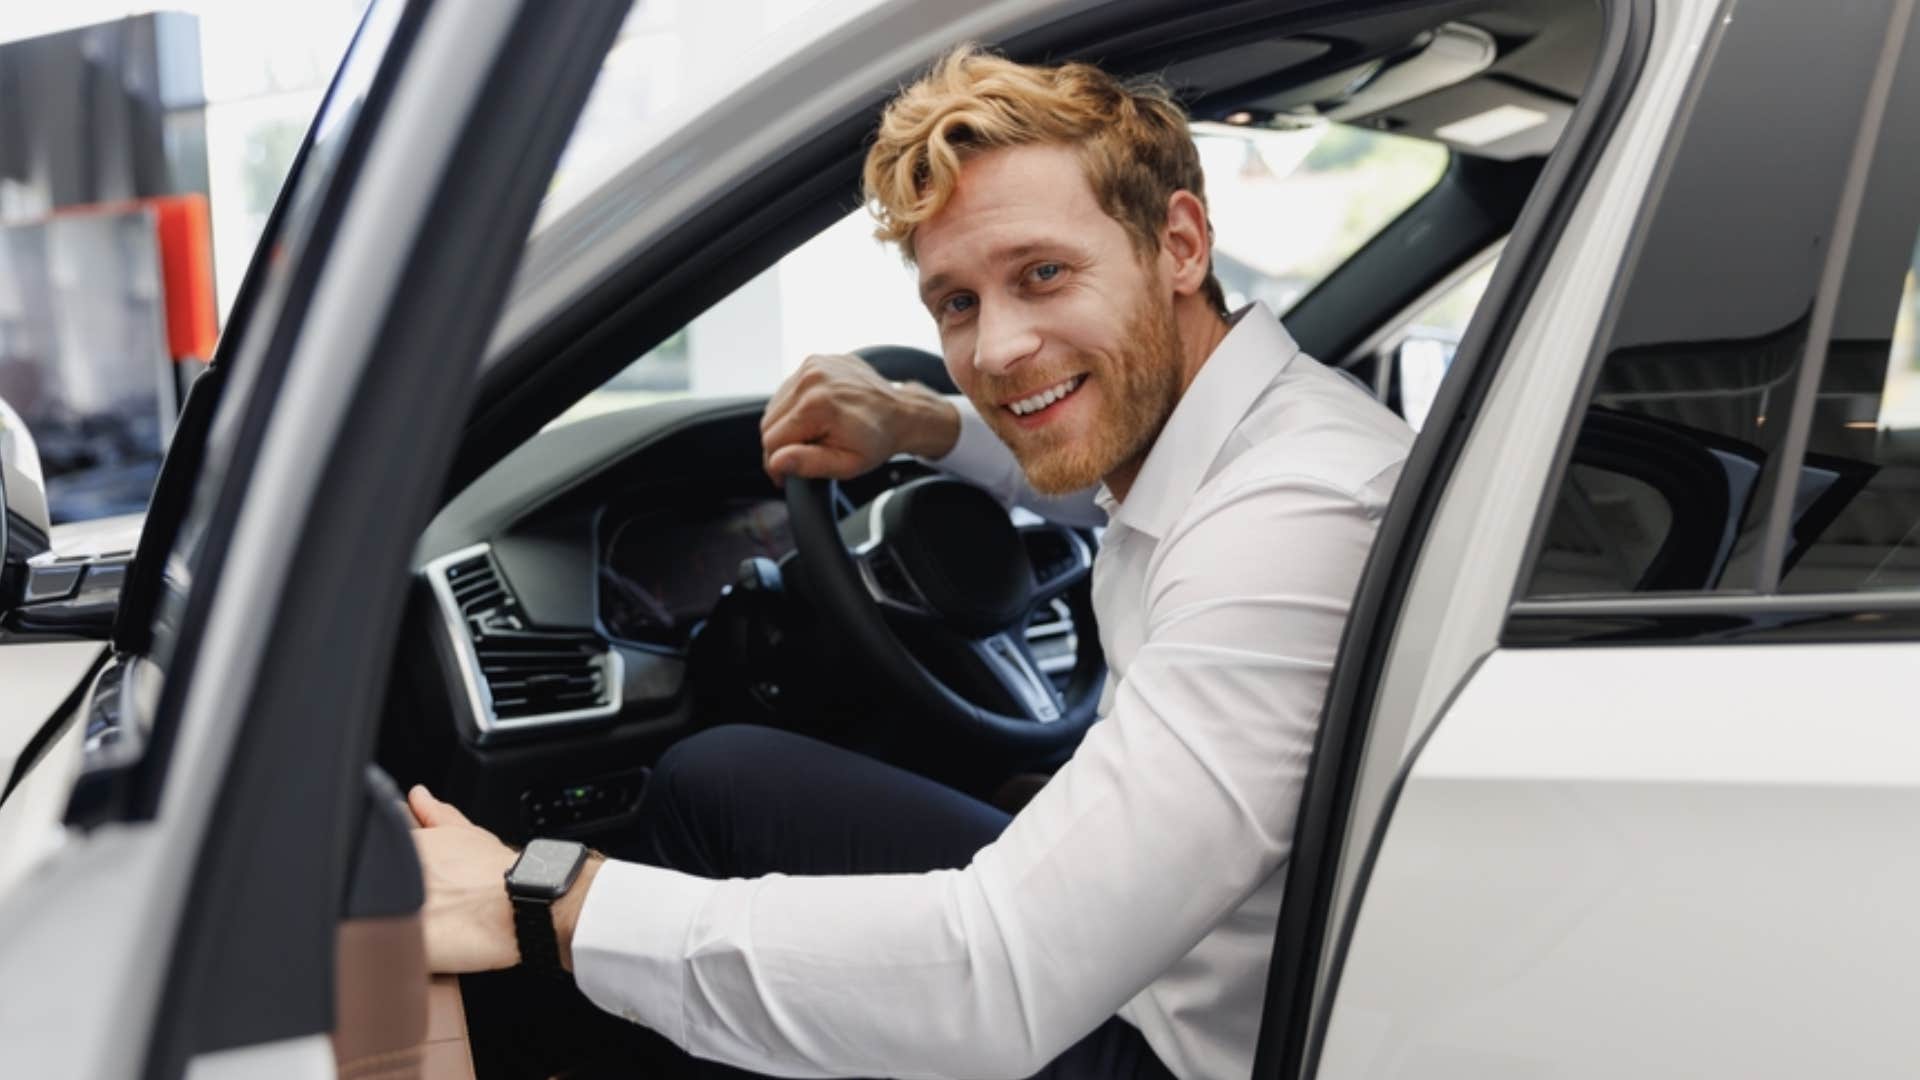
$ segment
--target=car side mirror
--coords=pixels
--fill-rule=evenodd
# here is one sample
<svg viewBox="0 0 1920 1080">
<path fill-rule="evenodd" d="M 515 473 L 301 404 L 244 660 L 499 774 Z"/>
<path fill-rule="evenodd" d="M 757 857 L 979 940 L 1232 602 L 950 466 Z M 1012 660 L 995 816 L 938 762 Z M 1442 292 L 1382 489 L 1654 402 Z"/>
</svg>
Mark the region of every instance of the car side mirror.
<svg viewBox="0 0 1920 1080">
<path fill-rule="evenodd" d="M 1422 427 L 1456 351 L 1458 343 L 1448 338 L 1426 336 L 1416 332 L 1401 342 L 1395 351 L 1393 381 L 1399 389 L 1399 405 L 1402 416 L 1416 431 Z"/>
<path fill-rule="evenodd" d="M 0 400 L 0 530 L 0 640 L 108 640 L 117 616 L 120 594 L 131 560 L 131 551 L 58 555 L 52 549 L 53 537 L 46 489 L 36 444 L 17 413 Z"/>
<path fill-rule="evenodd" d="M 0 400 L 0 505 L 5 507 L 0 516 L 0 615 L 21 603 L 28 560 L 51 550 L 51 527 L 45 485 L 36 444 L 22 419 L 4 400 Z"/>
</svg>

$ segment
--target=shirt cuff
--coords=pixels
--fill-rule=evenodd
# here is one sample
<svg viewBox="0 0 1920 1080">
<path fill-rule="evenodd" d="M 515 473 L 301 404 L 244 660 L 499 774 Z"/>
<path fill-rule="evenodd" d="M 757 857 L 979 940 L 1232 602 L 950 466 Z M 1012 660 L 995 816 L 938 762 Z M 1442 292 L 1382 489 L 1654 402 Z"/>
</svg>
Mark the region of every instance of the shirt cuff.
<svg viewBox="0 0 1920 1080">
<path fill-rule="evenodd" d="M 718 883 L 707 879 L 633 863 L 607 861 L 594 878 L 575 929 L 572 950 L 575 981 L 583 994 L 601 1009 L 656 1030 L 680 1046 L 686 1046 L 683 982 L 686 966 L 685 947 L 690 928 Z"/>
<path fill-rule="evenodd" d="M 1008 450 L 978 413 L 970 400 L 965 395 L 944 395 L 945 399 L 956 407 L 960 418 L 960 431 L 954 446 L 944 457 L 923 459 L 944 470 L 968 476 L 992 475 L 1008 456 Z"/>
</svg>

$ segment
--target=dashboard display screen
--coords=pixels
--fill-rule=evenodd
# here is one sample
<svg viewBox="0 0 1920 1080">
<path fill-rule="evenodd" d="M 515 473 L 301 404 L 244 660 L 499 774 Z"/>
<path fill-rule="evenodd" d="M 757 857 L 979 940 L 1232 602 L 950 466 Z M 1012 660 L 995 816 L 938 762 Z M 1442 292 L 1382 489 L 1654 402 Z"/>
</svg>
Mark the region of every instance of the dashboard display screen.
<svg viewBox="0 0 1920 1080">
<path fill-rule="evenodd" d="M 734 579 L 740 562 L 758 555 L 777 559 L 792 548 L 786 505 L 777 498 L 740 497 L 707 504 L 648 510 L 619 516 L 611 510 L 603 520 L 599 594 L 600 617 L 607 632 L 618 639 L 676 646 L 684 644 L 693 624 L 710 612 L 722 588 Z"/>
</svg>

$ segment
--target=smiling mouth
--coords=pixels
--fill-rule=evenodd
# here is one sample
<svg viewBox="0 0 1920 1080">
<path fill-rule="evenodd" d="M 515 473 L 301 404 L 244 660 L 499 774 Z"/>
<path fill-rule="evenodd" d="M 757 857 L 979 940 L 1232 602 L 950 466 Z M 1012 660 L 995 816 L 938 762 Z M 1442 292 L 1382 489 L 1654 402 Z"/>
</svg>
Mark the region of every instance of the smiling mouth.
<svg viewBox="0 0 1920 1080">
<path fill-rule="evenodd" d="M 1035 394 L 1002 405 L 1002 407 L 1017 417 L 1031 417 L 1044 411 L 1064 400 L 1080 388 L 1087 376 L 1083 374 L 1073 376 Z"/>
</svg>

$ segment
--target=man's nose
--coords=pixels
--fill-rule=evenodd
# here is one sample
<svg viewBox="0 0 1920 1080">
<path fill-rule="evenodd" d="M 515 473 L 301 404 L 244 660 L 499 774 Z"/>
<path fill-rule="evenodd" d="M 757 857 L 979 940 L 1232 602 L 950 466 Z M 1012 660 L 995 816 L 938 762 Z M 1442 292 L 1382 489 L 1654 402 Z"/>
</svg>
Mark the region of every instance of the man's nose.
<svg viewBox="0 0 1920 1080">
<path fill-rule="evenodd" d="M 1018 305 L 983 305 L 978 318 L 974 363 L 977 371 L 998 376 L 1006 374 L 1022 361 L 1039 350 L 1041 337 L 1032 321 Z"/>
</svg>

